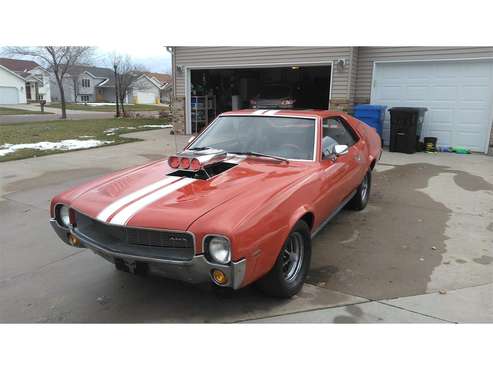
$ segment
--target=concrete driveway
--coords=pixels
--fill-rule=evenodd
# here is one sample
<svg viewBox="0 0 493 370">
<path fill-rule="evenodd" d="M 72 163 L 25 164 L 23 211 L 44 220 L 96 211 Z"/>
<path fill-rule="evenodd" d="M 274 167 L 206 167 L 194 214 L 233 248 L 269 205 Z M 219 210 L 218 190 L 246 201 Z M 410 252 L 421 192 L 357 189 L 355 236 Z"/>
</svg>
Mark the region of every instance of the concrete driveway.
<svg viewBox="0 0 493 370">
<path fill-rule="evenodd" d="M 493 158 L 481 155 L 425 154 L 406 155 L 386 152 L 374 173 L 372 195 L 369 205 L 363 212 L 342 211 L 314 240 L 311 272 L 307 283 L 299 295 L 290 300 L 278 300 L 265 297 L 251 286 L 226 297 L 208 286 L 194 286 L 154 277 L 145 278 L 118 272 L 108 263 L 88 250 L 72 249 L 59 241 L 47 223 L 49 199 L 55 194 L 69 187 L 113 170 L 161 158 L 172 153 L 185 144 L 187 136 L 169 136 L 169 129 L 131 134 L 147 141 L 10 162 L 0 163 L 0 231 L 2 238 L 0 249 L 0 322 L 235 322 L 239 321 L 268 322 L 493 322 Z"/>
<path fill-rule="evenodd" d="M 61 118 L 61 108 L 45 107 L 45 111 L 54 114 L 47 114 L 7 115 L 0 115 L 0 124 L 5 123 L 36 122 L 39 121 L 49 121 L 59 119 Z M 114 117 L 114 112 L 91 112 L 79 110 L 67 110 L 67 118 L 75 120 L 93 118 L 93 119 L 108 118 Z M 2 105 L 2 107 L 35 111 L 41 110 L 38 104 L 17 104 L 15 105 Z"/>
</svg>

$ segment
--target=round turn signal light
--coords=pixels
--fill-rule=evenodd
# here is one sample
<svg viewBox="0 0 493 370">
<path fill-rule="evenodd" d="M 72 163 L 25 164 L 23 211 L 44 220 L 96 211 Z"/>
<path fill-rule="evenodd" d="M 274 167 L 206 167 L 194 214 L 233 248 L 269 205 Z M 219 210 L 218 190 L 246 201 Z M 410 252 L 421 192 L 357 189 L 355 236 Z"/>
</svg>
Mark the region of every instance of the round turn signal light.
<svg viewBox="0 0 493 370">
<path fill-rule="evenodd" d="M 228 281 L 226 275 L 221 271 L 217 269 L 213 269 L 215 270 L 212 270 L 212 277 L 215 282 L 220 285 L 223 285 L 227 283 Z"/>
</svg>

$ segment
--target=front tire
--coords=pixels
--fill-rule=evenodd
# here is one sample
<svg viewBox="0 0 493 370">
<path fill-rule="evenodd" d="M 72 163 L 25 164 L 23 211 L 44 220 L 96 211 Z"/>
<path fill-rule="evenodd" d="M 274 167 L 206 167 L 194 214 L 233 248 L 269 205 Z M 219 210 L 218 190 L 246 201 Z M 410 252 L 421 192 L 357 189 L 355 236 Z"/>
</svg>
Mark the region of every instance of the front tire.
<svg viewBox="0 0 493 370">
<path fill-rule="evenodd" d="M 271 296 L 282 298 L 290 298 L 301 290 L 310 266 L 311 254 L 311 240 L 309 226 L 303 221 L 298 221 L 290 233 L 271 271 L 256 284 L 263 292 Z"/>
<path fill-rule="evenodd" d="M 370 194 L 371 186 L 371 170 L 368 170 L 362 182 L 357 189 L 355 194 L 347 206 L 351 209 L 359 211 L 364 209 L 367 206 Z"/>
</svg>

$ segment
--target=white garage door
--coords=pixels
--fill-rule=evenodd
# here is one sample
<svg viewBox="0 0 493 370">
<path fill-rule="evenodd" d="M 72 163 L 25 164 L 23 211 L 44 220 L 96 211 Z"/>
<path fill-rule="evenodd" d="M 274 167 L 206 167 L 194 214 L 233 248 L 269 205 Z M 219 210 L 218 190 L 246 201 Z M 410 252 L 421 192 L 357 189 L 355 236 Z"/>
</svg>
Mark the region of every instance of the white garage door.
<svg viewBox="0 0 493 370">
<path fill-rule="evenodd" d="M 434 62 L 376 63 L 371 100 L 372 104 L 386 105 L 390 108 L 398 106 L 423 107 L 429 108 L 425 118 L 422 137 L 427 136 L 433 136 L 438 138 L 438 145 L 449 146 L 464 146 L 474 151 L 486 152 L 488 143 L 492 117 L 493 97 L 493 61 L 455 61 L 445 62 Z M 389 136 L 389 115 L 387 111 L 384 127 L 384 141 L 388 144 Z"/>
<path fill-rule="evenodd" d="M 151 93 L 143 92 L 138 92 L 137 95 L 137 102 L 140 104 L 155 104 L 156 100 L 155 94 Z"/>
<path fill-rule="evenodd" d="M 17 104 L 19 103 L 18 96 L 18 92 L 17 88 L 13 87 L 0 87 L 0 104 Z"/>
</svg>

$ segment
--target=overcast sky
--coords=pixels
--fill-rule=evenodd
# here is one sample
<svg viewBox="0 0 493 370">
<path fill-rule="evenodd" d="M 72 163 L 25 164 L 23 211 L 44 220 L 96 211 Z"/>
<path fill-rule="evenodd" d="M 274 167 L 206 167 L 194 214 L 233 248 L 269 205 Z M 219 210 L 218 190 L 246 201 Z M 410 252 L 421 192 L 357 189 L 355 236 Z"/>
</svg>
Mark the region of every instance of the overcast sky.
<svg viewBox="0 0 493 370">
<path fill-rule="evenodd" d="M 161 45 L 153 45 L 145 43 L 140 44 L 130 44 L 127 46 L 113 46 L 101 45 L 97 46 L 96 57 L 96 64 L 103 66 L 108 63 L 108 55 L 114 52 L 121 54 L 128 54 L 135 63 L 140 64 L 149 69 L 149 71 L 154 72 L 170 73 L 171 69 L 171 55 L 166 51 L 166 47 Z"/>
</svg>

